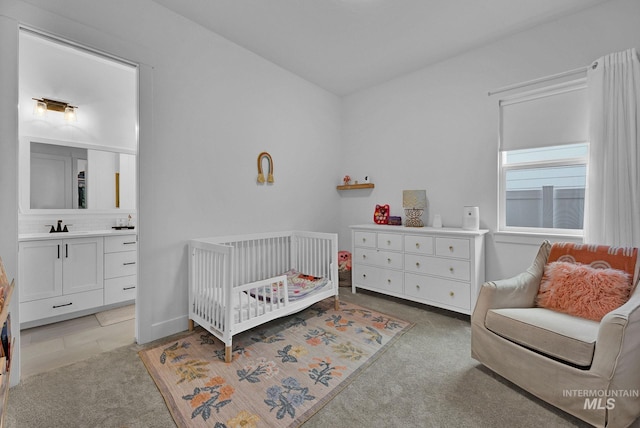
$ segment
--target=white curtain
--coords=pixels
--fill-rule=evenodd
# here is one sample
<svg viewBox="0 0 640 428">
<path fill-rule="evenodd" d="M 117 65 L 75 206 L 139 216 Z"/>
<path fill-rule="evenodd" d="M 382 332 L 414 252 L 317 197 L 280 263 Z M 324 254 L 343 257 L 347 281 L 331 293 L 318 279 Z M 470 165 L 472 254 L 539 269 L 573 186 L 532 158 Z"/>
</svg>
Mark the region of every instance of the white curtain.
<svg viewBox="0 0 640 428">
<path fill-rule="evenodd" d="M 589 69 L 587 75 L 590 116 L 590 152 L 587 188 L 585 206 L 584 242 L 617 246 L 640 246 L 640 63 L 636 49 L 630 49 L 625 51 L 608 55 L 598 59 Z"/>
</svg>

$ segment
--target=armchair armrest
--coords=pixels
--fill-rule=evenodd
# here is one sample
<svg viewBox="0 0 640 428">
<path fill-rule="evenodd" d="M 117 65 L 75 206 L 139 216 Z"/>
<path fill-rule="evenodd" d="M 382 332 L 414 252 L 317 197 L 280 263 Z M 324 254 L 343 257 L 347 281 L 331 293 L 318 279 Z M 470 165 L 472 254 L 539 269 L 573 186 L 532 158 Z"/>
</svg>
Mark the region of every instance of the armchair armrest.
<svg viewBox="0 0 640 428">
<path fill-rule="evenodd" d="M 601 321 L 596 342 L 597 346 L 594 355 L 593 370 L 609 378 L 622 374 L 628 381 L 630 377 L 635 379 L 635 388 L 640 388 L 640 342 L 640 289 L 636 289 L 628 301 L 623 305 L 605 315 Z"/>
<path fill-rule="evenodd" d="M 478 322 L 483 325 L 486 313 L 490 309 L 525 307 L 533 307 L 534 303 L 542 277 L 544 271 L 544 267 L 550 251 L 551 245 L 548 241 L 544 241 L 539 249 L 537 254 L 531 266 L 524 272 L 511 278 L 489 282 L 482 285 L 472 316 L 472 323 Z"/>
</svg>

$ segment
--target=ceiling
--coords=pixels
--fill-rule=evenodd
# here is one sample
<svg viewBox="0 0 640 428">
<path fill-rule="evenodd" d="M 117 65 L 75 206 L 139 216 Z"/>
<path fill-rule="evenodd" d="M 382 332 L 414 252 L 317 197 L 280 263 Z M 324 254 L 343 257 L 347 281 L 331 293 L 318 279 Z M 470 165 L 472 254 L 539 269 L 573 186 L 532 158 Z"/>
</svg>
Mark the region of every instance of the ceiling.
<svg viewBox="0 0 640 428">
<path fill-rule="evenodd" d="M 286 69 L 338 95 L 345 95 L 421 68 L 506 36 L 604 2 L 609 0 L 298 0 L 154 0 L 154 1 Z"/>
</svg>

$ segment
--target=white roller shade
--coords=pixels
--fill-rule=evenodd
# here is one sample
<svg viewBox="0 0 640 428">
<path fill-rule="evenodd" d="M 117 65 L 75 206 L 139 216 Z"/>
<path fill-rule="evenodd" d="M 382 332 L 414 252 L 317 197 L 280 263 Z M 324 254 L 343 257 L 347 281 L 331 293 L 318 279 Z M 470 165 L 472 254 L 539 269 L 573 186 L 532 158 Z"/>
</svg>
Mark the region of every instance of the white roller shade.
<svg viewBox="0 0 640 428">
<path fill-rule="evenodd" d="M 576 143 L 588 141 L 588 113 L 586 85 L 583 78 L 581 80 L 564 84 L 512 98 L 500 100 L 501 128 L 501 150 L 512 150 L 525 149 Z"/>
</svg>

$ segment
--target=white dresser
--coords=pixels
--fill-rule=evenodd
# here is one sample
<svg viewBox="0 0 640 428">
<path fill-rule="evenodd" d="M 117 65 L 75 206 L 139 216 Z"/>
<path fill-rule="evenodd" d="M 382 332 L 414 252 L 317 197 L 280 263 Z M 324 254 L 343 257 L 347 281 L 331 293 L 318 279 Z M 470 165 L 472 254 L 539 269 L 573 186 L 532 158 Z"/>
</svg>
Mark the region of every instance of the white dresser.
<svg viewBox="0 0 640 428">
<path fill-rule="evenodd" d="M 479 290 L 485 278 L 484 237 L 488 230 L 469 231 L 455 228 L 422 228 L 368 224 L 349 226 L 352 230 L 352 292 L 355 294 L 357 287 L 470 315 L 474 308 Z"/>
</svg>

